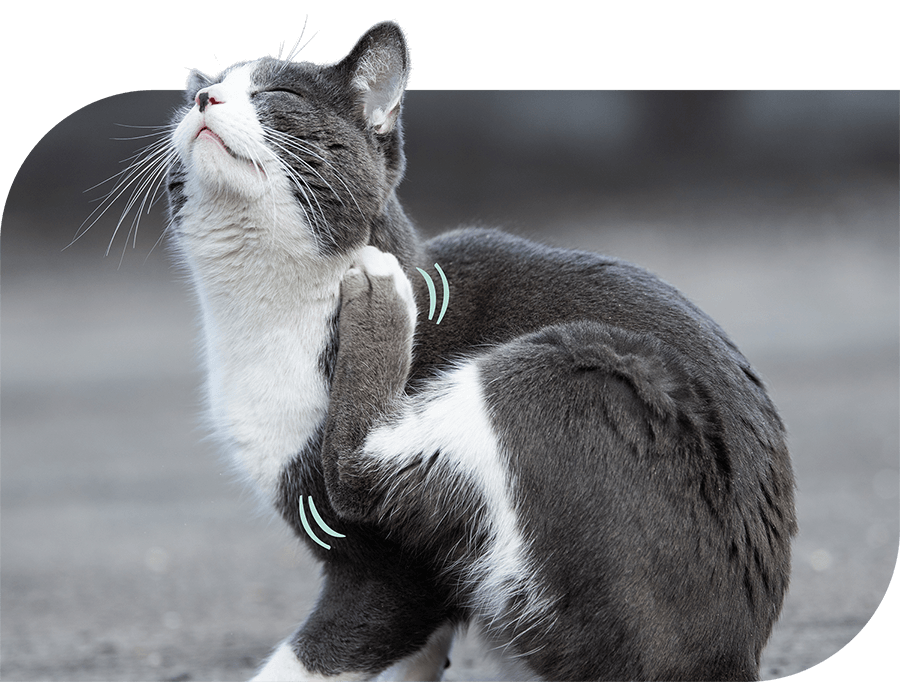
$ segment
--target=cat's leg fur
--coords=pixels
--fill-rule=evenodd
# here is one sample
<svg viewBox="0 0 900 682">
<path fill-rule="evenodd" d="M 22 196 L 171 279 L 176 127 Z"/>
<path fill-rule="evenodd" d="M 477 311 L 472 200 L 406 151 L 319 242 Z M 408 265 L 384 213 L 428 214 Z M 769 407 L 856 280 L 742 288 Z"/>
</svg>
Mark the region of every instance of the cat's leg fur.
<svg viewBox="0 0 900 682">
<path fill-rule="evenodd" d="M 355 454 L 360 450 L 369 431 L 378 420 L 392 411 L 402 394 L 409 374 L 416 309 L 411 285 L 393 255 L 368 246 L 361 250 L 354 267 L 346 273 L 342 282 L 338 348 L 322 450 L 325 479 L 332 505 L 344 518 L 363 519 L 369 508 L 370 489 L 367 484 L 368 472 L 360 471 Z"/>
<path fill-rule="evenodd" d="M 465 602 L 477 611 L 497 612 L 511 598 L 520 608 L 513 616 L 522 625 L 533 622 L 542 598 L 532 579 L 532 568 L 524 556 L 525 539 L 520 534 L 510 494 L 509 474 L 484 403 L 477 360 L 465 361 L 435 377 L 426 388 L 409 397 L 404 391 L 410 365 L 415 309 L 410 283 L 392 255 L 367 248 L 343 280 L 338 349 L 322 454 L 329 497 L 337 512 L 346 518 L 375 523 L 421 555 L 433 557 L 435 567 L 449 575 L 455 585 L 460 578 L 469 583 Z M 453 625 L 446 623 L 435 630 L 426 646 L 383 672 L 379 679 L 440 679 L 452 639 Z M 416 504 L 407 506 L 402 503 L 410 489 L 420 491 Z"/>
<path fill-rule="evenodd" d="M 249 682 L 295 682 L 304 681 L 309 682 L 341 680 L 351 682 L 367 679 L 368 676 L 362 673 L 352 673 L 339 676 L 329 676 L 320 674 L 310 670 L 300 661 L 289 640 L 280 644 L 256 675 Z"/>
<path fill-rule="evenodd" d="M 434 632 L 422 649 L 396 663 L 379 675 L 376 679 L 386 682 L 422 682 L 439 681 L 449 662 L 449 654 L 453 641 L 455 628 L 451 624 L 446 624 Z M 289 640 L 280 644 L 251 682 L 295 682 L 299 680 L 318 681 L 329 681 L 344 680 L 351 681 L 368 679 L 368 675 L 364 673 L 347 673 L 337 676 L 326 676 L 307 669 L 299 659 Z"/>
<path fill-rule="evenodd" d="M 417 559 L 398 546 L 375 554 L 359 549 L 364 561 L 354 557 L 354 547 L 330 556 L 324 567 L 325 581 L 317 606 L 302 627 L 279 647 L 255 679 L 321 679 L 344 680 L 370 679 L 381 673 L 392 679 L 440 680 L 454 632 L 446 610 L 445 590 L 430 579 L 430 571 Z M 356 452 L 373 423 L 383 417 L 403 392 L 409 369 L 416 312 L 412 288 L 394 256 L 366 246 L 343 280 L 338 344 L 329 414 L 323 439 L 322 458 L 328 493 L 335 508 L 346 518 L 362 518 L 368 505 L 370 482 L 351 465 L 357 461 L 349 456 Z M 352 540 L 363 545 L 367 542 L 364 532 Z"/>
<path fill-rule="evenodd" d="M 449 657 L 455 633 L 455 627 L 448 623 L 436 630 L 422 649 L 395 664 L 378 676 L 378 680 L 386 682 L 425 682 L 441 680 L 444 671 L 450 663 Z"/>
<path fill-rule="evenodd" d="M 409 679 L 410 674 L 419 679 L 440 680 L 453 632 L 439 598 L 440 588 L 428 579 L 428 574 L 397 550 L 397 558 L 385 556 L 382 561 L 361 565 L 352 562 L 340 561 L 325 564 L 325 581 L 316 606 L 303 625 L 278 648 L 254 680 L 260 682 L 271 680 L 371 680 L 391 667 L 391 679 Z"/>
</svg>

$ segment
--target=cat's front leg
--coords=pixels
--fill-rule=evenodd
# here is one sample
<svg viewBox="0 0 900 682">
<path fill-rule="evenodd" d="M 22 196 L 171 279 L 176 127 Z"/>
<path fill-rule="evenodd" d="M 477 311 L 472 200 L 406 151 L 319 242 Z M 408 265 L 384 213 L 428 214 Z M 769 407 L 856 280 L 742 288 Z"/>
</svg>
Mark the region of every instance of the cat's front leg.
<svg viewBox="0 0 900 682">
<path fill-rule="evenodd" d="M 374 474 L 358 456 L 367 435 L 374 424 L 392 413 L 403 393 L 410 369 L 416 308 L 411 284 L 393 255 L 368 246 L 362 249 L 354 265 L 345 275 L 342 281 L 337 353 L 322 452 L 326 483 L 332 504 L 338 513 L 349 519 L 363 520 L 370 508 L 368 476 Z"/>
</svg>

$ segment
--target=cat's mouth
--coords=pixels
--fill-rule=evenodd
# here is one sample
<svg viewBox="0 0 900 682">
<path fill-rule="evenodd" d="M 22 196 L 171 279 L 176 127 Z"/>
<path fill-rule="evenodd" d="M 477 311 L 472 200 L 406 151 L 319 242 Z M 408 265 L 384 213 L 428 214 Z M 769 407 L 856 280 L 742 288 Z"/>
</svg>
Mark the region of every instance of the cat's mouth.
<svg viewBox="0 0 900 682">
<path fill-rule="evenodd" d="M 216 134 L 213 130 L 206 126 L 202 126 L 194 138 L 199 139 L 204 138 L 213 141 L 219 145 L 234 158 L 239 158 L 224 142 L 220 136 Z"/>
<path fill-rule="evenodd" d="M 223 141 L 221 137 L 208 127 L 204 125 L 200 129 L 195 136 L 195 140 L 206 139 L 211 141 L 217 144 L 233 158 L 237 160 L 251 165 L 258 170 L 264 172 L 260 165 L 254 162 L 250 159 L 242 156 L 236 153 Z"/>
</svg>

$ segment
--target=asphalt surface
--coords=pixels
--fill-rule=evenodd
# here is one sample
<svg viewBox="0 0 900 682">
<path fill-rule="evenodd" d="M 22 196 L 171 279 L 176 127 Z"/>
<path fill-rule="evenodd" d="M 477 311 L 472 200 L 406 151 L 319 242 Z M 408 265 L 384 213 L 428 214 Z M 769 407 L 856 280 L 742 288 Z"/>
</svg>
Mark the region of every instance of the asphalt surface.
<svg viewBox="0 0 900 682">
<path fill-rule="evenodd" d="M 59 243 L 17 245 L 5 239 L 2 261 L 2 514 L 0 676 L 4 680 L 233 680 L 249 678 L 257 662 L 304 617 L 316 594 L 318 569 L 285 529 L 232 480 L 198 425 L 200 375 L 196 368 L 196 322 L 189 292 L 160 249 L 139 248 L 105 258 L 95 248 L 59 252 Z M 899 283 L 897 183 L 873 176 L 783 192 L 722 189 L 709 198 L 698 189 L 616 197 L 599 209 L 572 201 L 556 207 L 521 204 L 511 226 L 528 235 L 529 225 L 549 225 L 538 237 L 553 243 L 608 252 L 642 264 L 682 289 L 722 324 L 764 376 L 788 426 L 797 477 L 800 532 L 794 546 L 793 580 L 783 614 L 763 658 L 763 675 L 768 680 L 806 670 L 832 656 L 859 633 L 879 605 L 895 569 L 898 545 Z M 471 633 L 455 649 L 447 680 L 488 680 L 498 673 Z M 17 232 L 42 229 L 25 215 L 12 215 Z"/>
</svg>

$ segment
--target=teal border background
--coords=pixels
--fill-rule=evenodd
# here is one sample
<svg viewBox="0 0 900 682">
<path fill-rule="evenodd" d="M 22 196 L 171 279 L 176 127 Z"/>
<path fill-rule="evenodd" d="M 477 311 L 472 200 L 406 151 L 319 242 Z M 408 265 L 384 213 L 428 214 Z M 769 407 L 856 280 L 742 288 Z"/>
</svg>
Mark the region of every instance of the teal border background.
<svg viewBox="0 0 900 682">
<path fill-rule="evenodd" d="M 383 19 L 396 19 L 410 37 L 413 69 L 410 86 L 418 89 L 623 88 L 628 89 L 743 88 L 900 88 L 896 32 L 900 17 L 896 2 L 865 0 L 850 2 L 759 0 L 755 3 L 642 0 L 619 2 L 492 3 L 457 0 L 451 3 L 371 2 L 176 2 L 161 0 L 141 6 L 114 2 L 8 4 L 0 15 L 0 51 L 3 67 L 2 147 L 0 181 L 4 199 L 23 160 L 44 134 L 69 114 L 99 99 L 131 90 L 180 89 L 191 66 L 213 74 L 234 62 L 277 52 L 280 42 L 292 47 L 308 15 L 307 38 L 315 33 L 302 58 L 318 62 L 338 60 L 366 28 Z M 831 659 L 790 679 L 799 682 L 829 682 L 856 679 L 893 679 L 900 666 L 900 590 L 896 576 L 881 606 L 861 634 Z"/>
</svg>

